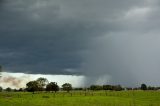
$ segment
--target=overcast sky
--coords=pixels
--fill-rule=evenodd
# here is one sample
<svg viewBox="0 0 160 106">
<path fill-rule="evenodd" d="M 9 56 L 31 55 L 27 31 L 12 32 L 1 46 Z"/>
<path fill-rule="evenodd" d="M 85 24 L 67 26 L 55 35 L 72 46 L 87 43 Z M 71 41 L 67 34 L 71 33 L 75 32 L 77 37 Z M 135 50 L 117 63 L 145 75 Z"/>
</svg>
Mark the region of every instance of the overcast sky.
<svg viewBox="0 0 160 106">
<path fill-rule="evenodd" d="M 88 77 L 86 84 L 97 83 L 108 83 L 106 82 L 118 83 L 126 85 L 145 83 L 156 85 L 160 84 L 160 30 L 160 1 L 158 0 L 0 0 L 0 63 L 4 68 L 6 70 L 10 72 L 16 72 L 36 74 L 76 75 L 83 75 Z"/>
</svg>

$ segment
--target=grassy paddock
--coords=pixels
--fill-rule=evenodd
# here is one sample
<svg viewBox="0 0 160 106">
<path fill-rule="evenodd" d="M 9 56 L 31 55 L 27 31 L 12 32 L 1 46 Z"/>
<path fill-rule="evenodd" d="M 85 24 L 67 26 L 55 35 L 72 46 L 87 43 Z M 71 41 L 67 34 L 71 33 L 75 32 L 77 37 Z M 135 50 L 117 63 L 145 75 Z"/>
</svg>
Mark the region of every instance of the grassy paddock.
<svg viewBox="0 0 160 106">
<path fill-rule="evenodd" d="M 0 95 L 0 106 L 160 106 L 160 92 L 158 91 L 106 91 L 86 91 L 88 92 L 82 91 L 73 91 L 69 93 L 63 92 L 52 93 L 44 92 L 38 92 L 34 94 L 27 92 L 1 92 Z"/>
</svg>

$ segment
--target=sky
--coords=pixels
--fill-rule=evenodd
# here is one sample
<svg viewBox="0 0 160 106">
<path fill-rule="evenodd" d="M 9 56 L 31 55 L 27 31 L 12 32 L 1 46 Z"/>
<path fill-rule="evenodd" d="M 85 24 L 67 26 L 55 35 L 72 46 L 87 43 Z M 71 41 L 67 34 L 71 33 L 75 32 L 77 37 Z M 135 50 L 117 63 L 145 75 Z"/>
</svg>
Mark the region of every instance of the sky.
<svg viewBox="0 0 160 106">
<path fill-rule="evenodd" d="M 0 0 L 0 63 L 3 67 L 4 71 L 10 73 L 16 73 L 48 75 L 64 75 L 68 76 L 72 75 L 79 76 L 85 76 L 85 85 L 96 84 L 122 84 L 126 86 L 135 86 L 144 83 L 157 86 L 160 85 L 160 80 L 159 76 L 160 72 L 160 30 L 159 31 L 160 23 L 160 1 L 158 0 Z"/>
<path fill-rule="evenodd" d="M 60 88 L 61 87 L 62 87 L 63 84 L 67 82 L 68 83 L 72 84 L 72 86 L 73 88 L 78 87 L 85 87 L 84 83 L 83 83 L 85 78 L 83 77 L 85 76 L 81 76 L 65 75 L 51 75 L 37 74 L 33 74 L 19 73 L 3 72 L 2 73 L 2 77 L 0 79 L 0 86 L 4 88 L 2 89 L 5 89 L 9 87 L 11 87 L 13 89 L 26 88 L 26 83 L 28 83 L 30 81 L 36 80 L 41 77 L 42 78 L 47 78 L 48 82 L 56 82 Z"/>
</svg>

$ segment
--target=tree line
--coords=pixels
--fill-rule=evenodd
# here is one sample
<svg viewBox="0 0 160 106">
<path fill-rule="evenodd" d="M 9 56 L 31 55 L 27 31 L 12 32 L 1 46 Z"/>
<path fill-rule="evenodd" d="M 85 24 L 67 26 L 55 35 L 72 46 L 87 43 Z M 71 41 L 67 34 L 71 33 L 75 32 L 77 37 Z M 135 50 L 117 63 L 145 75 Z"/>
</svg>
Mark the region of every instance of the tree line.
<svg viewBox="0 0 160 106">
<path fill-rule="evenodd" d="M 30 82 L 26 83 L 26 88 L 20 88 L 17 90 L 18 89 L 13 89 L 9 87 L 5 89 L 4 90 L 1 86 L 0 88 L 0 92 L 5 91 L 9 91 L 7 92 L 14 91 L 26 91 L 35 93 L 33 92 L 38 91 L 45 91 L 56 92 L 60 90 L 60 89 L 68 92 L 71 90 L 72 90 L 72 85 L 69 83 L 64 83 L 61 88 L 60 88 L 56 82 L 50 82 L 45 78 L 39 77 L 41 78 L 37 78 L 39 79 L 32 81 L 28 81 Z"/>
<path fill-rule="evenodd" d="M 28 82 L 26 85 L 26 91 L 32 92 L 39 91 L 47 91 L 56 92 L 60 90 L 60 88 L 56 82 L 50 82 L 45 78 L 39 77 L 41 78 L 36 79 L 38 80 Z M 66 83 L 62 85 L 62 90 L 69 92 L 71 89 L 72 91 L 72 85 L 70 83 Z"/>
<path fill-rule="evenodd" d="M 84 91 L 89 90 L 95 91 L 102 90 L 118 91 L 127 90 L 159 90 L 160 88 L 160 87 L 154 87 L 148 86 L 145 84 L 141 84 L 141 86 L 136 88 L 129 88 L 123 87 L 120 85 L 91 85 L 90 87 L 84 88 L 73 88 L 71 84 L 69 83 L 64 83 L 61 87 L 56 83 L 58 82 L 50 82 L 45 78 L 39 77 L 41 78 L 37 78 L 39 79 L 32 81 L 28 81 L 30 82 L 26 83 L 26 88 L 21 88 L 17 90 L 18 89 L 12 89 L 8 87 L 9 88 L 4 89 L 4 92 L 5 91 L 9 91 L 7 92 L 14 91 L 24 91 L 33 92 L 33 93 L 37 91 L 42 91 L 55 92 L 55 93 L 60 90 L 67 91 L 65 92 L 70 92 L 72 90 L 86 90 Z M 0 88 L 0 92 L 3 91 L 3 88 L 1 86 Z"/>
<path fill-rule="evenodd" d="M 66 83 L 61 86 L 61 89 L 58 85 L 57 82 L 50 82 L 45 78 L 40 77 L 39 79 L 38 77 L 38 79 L 34 81 L 30 81 L 26 84 L 26 88 L 25 89 L 21 88 L 19 90 L 15 89 L 13 89 L 9 87 L 5 89 L 3 89 L 0 85 L 0 92 L 5 91 L 26 91 L 35 93 L 33 92 L 38 91 L 45 91 L 56 92 L 60 90 L 63 90 L 69 92 L 71 90 L 94 90 L 92 91 L 101 90 L 109 90 L 113 91 L 112 90 L 116 91 L 127 90 L 160 90 L 160 87 L 147 86 L 146 84 L 141 84 L 141 86 L 139 87 L 131 88 L 127 87 L 123 87 L 120 85 L 91 85 L 90 87 L 84 88 L 72 88 L 72 85 L 70 83 Z M 0 64 L 0 76 L 1 78 L 2 67 Z"/>
</svg>

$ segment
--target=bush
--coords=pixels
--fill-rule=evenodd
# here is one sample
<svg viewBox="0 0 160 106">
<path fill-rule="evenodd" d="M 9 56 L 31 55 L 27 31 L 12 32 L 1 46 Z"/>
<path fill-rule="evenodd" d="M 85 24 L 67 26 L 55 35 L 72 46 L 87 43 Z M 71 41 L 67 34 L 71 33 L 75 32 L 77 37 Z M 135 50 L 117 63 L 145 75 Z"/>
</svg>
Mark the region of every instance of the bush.
<svg viewBox="0 0 160 106">
<path fill-rule="evenodd" d="M 1 88 L 0 86 L 0 92 L 4 91 L 3 90 L 2 86 Z"/>
</svg>

